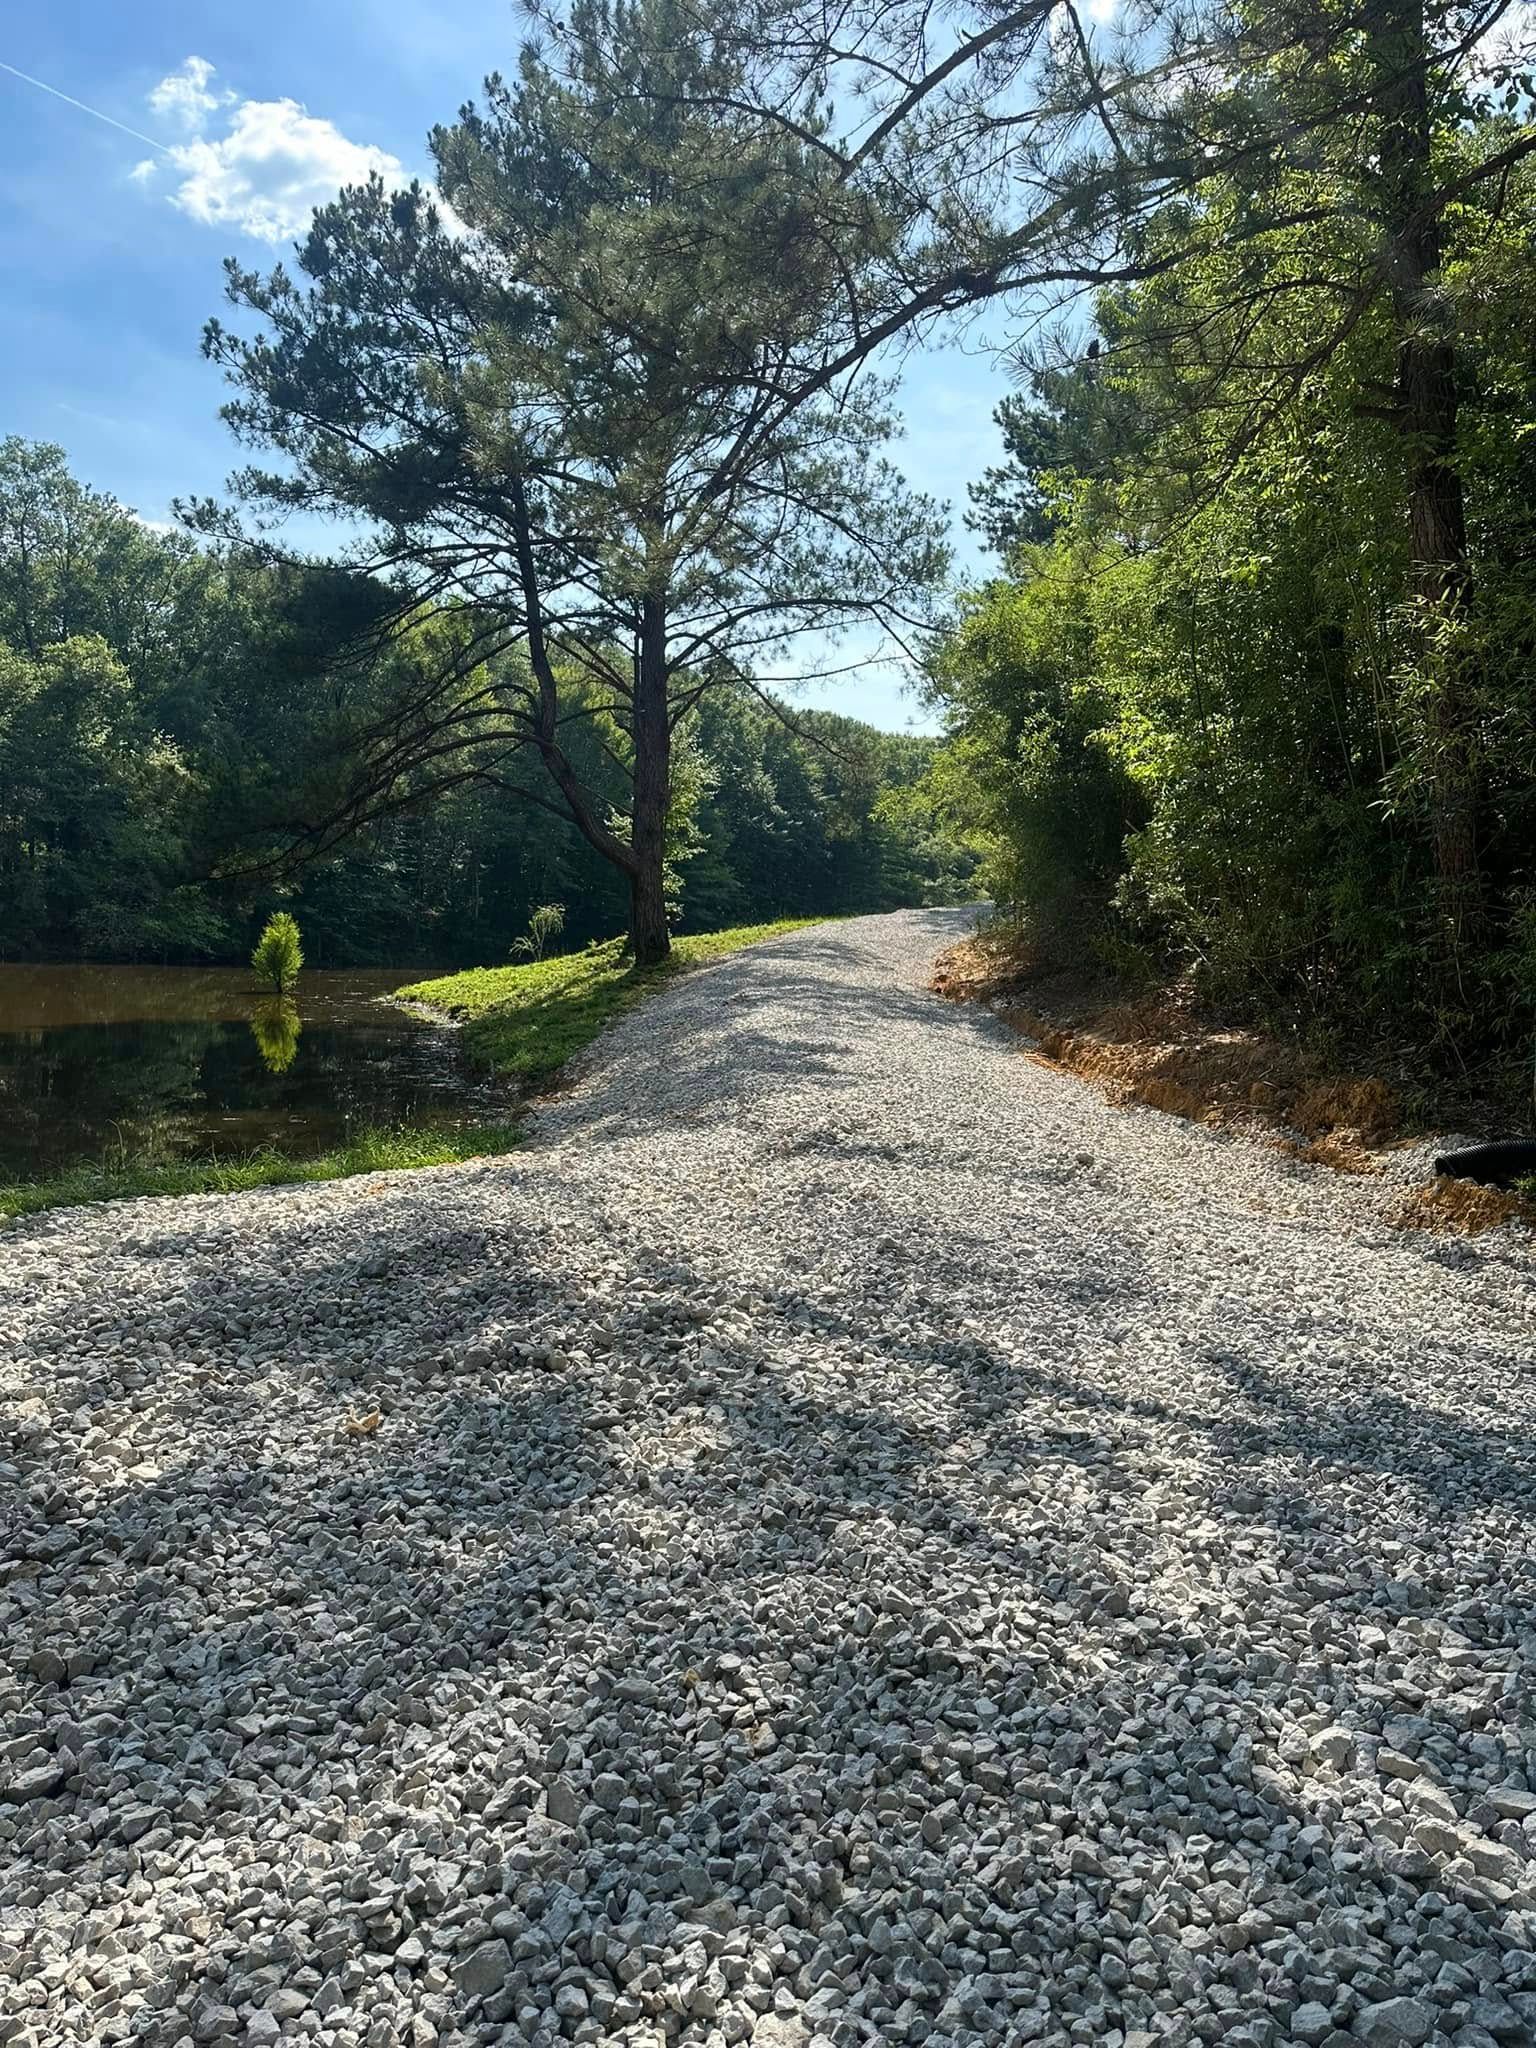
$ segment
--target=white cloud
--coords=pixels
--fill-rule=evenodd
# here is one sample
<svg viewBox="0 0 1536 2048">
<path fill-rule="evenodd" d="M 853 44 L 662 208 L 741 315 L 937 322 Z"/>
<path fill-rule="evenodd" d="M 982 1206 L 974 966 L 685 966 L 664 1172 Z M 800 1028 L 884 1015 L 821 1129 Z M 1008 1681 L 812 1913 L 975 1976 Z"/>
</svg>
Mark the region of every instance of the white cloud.
<svg viewBox="0 0 1536 2048">
<path fill-rule="evenodd" d="M 215 68 L 205 59 L 194 55 L 185 59 L 179 70 L 162 79 L 148 96 L 148 103 L 154 112 L 190 131 L 201 131 L 210 115 L 232 99 L 234 95 L 211 89 Z"/>
<path fill-rule="evenodd" d="M 216 140 L 200 138 L 171 151 L 171 159 L 180 180 L 171 202 L 205 225 L 233 224 L 255 237 L 272 242 L 295 236 L 307 228 L 313 209 L 332 200 L 343 185 L 361 183 L 375 170 L 388 181 L 405 182 L 403 165 L 390 152 L 350 141 L 331 122 L 310 116 L 298 102 L 287 100 L 243 101 L 235 108 L 227 134 Z"/>
<path fill-rule="evenodd" d="M 268 243 L 294 238 L 307 230 L 314 209 L 331 201 L 342 186 L 360 183 L 376 171 L 389 183 L 407 183 L 403 164 L 387 150 L 352 141 L 329 121 L 312 116 L 295 99 L 243 100 L 213 88 L 213 67 L 195 56 L 157 86 L 149 98 L 156 110 L 173 116 L 194 133 L 167 149 L 163 157 L 138 164 L 130 175 L 145 185 L 166 171 L 175 182 L 167 195 L 173 205 L 204 225 L 233 227 Z"/>
</svg>

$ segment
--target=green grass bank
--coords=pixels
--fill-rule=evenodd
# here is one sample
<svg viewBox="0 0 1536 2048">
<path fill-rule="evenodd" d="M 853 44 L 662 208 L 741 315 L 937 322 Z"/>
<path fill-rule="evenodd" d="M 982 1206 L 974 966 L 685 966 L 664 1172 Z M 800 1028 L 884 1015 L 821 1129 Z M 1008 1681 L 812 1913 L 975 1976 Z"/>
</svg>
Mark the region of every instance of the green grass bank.
<svg viewBox="0 0 1536 2048">
<path fill-rule="evenodd" d="M 52 1208 L 139 1197 L 219 1193 L 464 1162 L 509 1151 L 518 1142 L 518 1128 L 509 1122 L 440 1130 L 432 1127 L 362 1131 L 344 1146 L 315 1158 L 296 1158 L 272 1149 L 226 1158 L 215 1157 L 120 1167 L 85 1164 L 44 1180 L 0 1184 L 0 1219 L 28 1215 Z"/>
<path fill-rule="evenodd" d="M 671 978 L 739 950 L 826 920 L 799 918 L 674 938 L 670 958 L 655 968 L 637 969 L 618 940 L 597 944 L 580 953 L 517 966 L 479 968 L 411 984 L 396 991 L 397 998 L 422 1004 L 463 1023 L 470 1053 L 500 1074 L 533 1086 L 548 1081 L 610 1022 Z"/>
</svg>

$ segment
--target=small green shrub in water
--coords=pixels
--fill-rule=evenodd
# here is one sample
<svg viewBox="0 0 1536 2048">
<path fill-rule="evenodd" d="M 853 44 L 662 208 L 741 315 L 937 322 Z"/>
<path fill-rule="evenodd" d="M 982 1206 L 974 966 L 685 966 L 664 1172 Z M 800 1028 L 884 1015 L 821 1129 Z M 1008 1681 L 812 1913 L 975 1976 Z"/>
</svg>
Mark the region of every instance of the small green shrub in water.
<svg viewBox="0 0 1536 2048">
<path fill-rule="evenodd" d="M 269 919 L 252 954 L 252 966 L 259 978 L 269 983 L 281 997 L 297 977 L 303 963 L 299 928 L 296 921 L 288 912 L 278 912 Z"/>
</svg>

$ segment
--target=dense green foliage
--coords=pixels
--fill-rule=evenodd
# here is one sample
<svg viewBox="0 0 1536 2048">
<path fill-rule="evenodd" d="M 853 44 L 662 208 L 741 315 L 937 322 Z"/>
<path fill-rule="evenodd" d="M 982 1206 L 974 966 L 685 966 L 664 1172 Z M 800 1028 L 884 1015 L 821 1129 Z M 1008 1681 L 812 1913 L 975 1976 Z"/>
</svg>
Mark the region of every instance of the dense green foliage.
<svg viewBox="0 0 1536 2048">
<path fill-rule="evenodd" d="M 0 958 L 200 959 L 248 957 L 274 881 L 252 861 L 295 836 L 346 773 L 352 738 L 398 690 L 402 651 L 360 659 L 354 637 L 384 603 L 368 580 L 327 570 L 278 571 L 147 529 L 122 507 L 72 480 L 60 452 L 11 440 L 0 447 Z M 755 698 L 730 690 L 709 694 L 680 728 L 672 882 L 675 922 L 686 931 L 750 916 L 831 914 L 963 895 L 973 860 L 912 793 L 932 748 L 821 713 L 796 714 L 797 737 Z M 568 824 L 492 785 L 468 778 L 447 791 L 409 790 L 401 807 L 283 879 L 315 965 L 503 960 L 541 902 L 568 904 L 566 942 L 580 946 L 625 924 L 623 880 Z M 567 744 L 604 803 L 620 804 L 623 778 L 589 727 Z"/>
<path fill-rule="evenodd" d="M 991 887 L 1026 913 L 1046 951 L 1195 973 L 1209 991 L 1286 1018 L 1458 1047 L 1528 1036 L 1536 1016 L 1536 525 L 1536 357 L 1528 311 L 1535 282 L 1536 179 L 1523 159 L 1442 207 L 1431 371 L 1452 383 L 1450 417 L 1407 428 L 1426 329 L 1389 295 L 1354 290 L 1381 245 L 1382 185 L 1359 141 L 1327 133 L 1306 164 L 1283 167 L 1288 224 L 1278 225 L 1273 166 L 1213 179 L 1151 222 L 1146 247 L 1168 256 L 1165 273 L 1097 297 L 1092 350 L 1081 339 L 1003 414 L 1012 460 L 977 491 L 977 519 L 1005 552 L 1007 575 L 974 593 L 930 670 L 950 739 L 931 782 L 953 816 L 988 838 Z M 1508 113 L 1446 92 L 1433 112 L 1435 177 L 1491 159 L 1520 127 Z"/>
<path fill-rule="evenodd" d="M 674 942 L 665 963 L 639 967 L 618 940 L 597 944 L 578 954 L 513 967 L 476 969 L 411 985 L 397 991 L 402 999 L 423 1003 L 463 1022 L 470 1049 L 494 1071 L 530 1083 L 548 1079 L 594 1039 L 606 1023 L 634 1005 L 663 978 L 801 927 L 807 920 L 789 919 L 684 937 Z"/>
</svg>

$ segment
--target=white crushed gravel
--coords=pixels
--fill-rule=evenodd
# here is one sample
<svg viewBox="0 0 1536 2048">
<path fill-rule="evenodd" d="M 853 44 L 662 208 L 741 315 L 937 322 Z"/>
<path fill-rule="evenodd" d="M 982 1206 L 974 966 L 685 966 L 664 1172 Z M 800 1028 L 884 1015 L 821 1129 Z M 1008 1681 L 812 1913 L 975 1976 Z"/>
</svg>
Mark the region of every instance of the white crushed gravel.
<svg viewBox="0 0 1536 2048">
<path fill-rule="evenodd" d="M 1501 2044 L 1536 2041 L 1536 1312 L 1530 1253 L 1511 1232 L 1455 1246 L 1382 1228 L 1382 1189 L 1100 1098 L 1027 1060 L 998 1024 L 919 991 L 960 913 L 908 913 L 807 931 L 680 981 L 616 1029 L 509 1161 L 282 1191 L 67 1211 L 0 1235 L 5 1559 L 0 1587 L 0 2044 L 311 2042 L 322 2048 L 459 2048 L 480 2043 L 959 2044 Z"/>
</svg>

